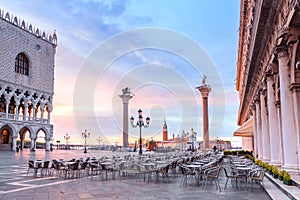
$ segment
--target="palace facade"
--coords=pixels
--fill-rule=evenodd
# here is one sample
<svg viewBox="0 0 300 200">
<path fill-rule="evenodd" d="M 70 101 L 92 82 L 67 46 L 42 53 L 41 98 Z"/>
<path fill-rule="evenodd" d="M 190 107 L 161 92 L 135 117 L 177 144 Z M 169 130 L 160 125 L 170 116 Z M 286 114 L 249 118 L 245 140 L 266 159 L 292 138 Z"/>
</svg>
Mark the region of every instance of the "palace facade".
<svg viewBox="0 0 300 200">
<path fill-rule="evenodd" d="M 53 126 L 50 122 L 50 118 L 53 105 L 54 80 L 55 55 L 57 43 L 56 33 L 49 35 L 30 24 L 11 14 L 0 9 L 0 89 L 0 150 L 15 150 L 19 147 L 23 148 L 26 133 L 30 139 L 31 143 L 30 147 L 33 151 L 36 147 L 36 142 L 37 138 L 42 136 L 45 140 L 45 146 L 46 150 L 50 150 L 50 141 L 53 136 Z"/>
<path fill-rule="evenodd" d="M 236 88 L 239 93 L 240 103 L 238 114 L 238 125 L 242 125 L 253 119 L 253 132 L 252 136 L 254 154 L 257 158 L 274 165 L 276 165 L 290 172 L 299 173 L 300 169 L 300 78 L 300 44 L 299 40 L 300 32 L 300 5 L 299 0 L 241 0 L 237 71 L 236 78 Z"/>
</svg>

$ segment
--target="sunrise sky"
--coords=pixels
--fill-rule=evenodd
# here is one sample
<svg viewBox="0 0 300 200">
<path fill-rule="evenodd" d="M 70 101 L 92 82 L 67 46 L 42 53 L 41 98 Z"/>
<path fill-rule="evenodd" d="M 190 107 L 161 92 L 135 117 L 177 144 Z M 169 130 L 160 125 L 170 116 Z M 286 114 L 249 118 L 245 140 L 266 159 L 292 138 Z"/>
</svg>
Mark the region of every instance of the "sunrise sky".
<svg viewBox="0 0 300 200">
<path fill-rule="evenodd" d="M 198 140 L 202 140 L 202 120 L 201 95 L 195 88 L 201 84 L 203 75 L 207 75 L 207 81 L 212 89 L 209 99 L 210 135 L 211 139 L 218 137 L 224 139 L 231 139 L 234 146 L 241 146 L 241 139 L 233 136 L 233 131 L 237 129 L 238 94 L 235 90 L 235 80 L 237 55 L 239 20 L 239 0 L 228 1 L 216 0 L 205 1 L 193 0 L 186 1 L 178 0 L 131 0 L 127 1 L 93 0 L 78 0 L 66 1 L 56 0 L 44 1 L 29 0 L 11 1 L 0 0 L 0 8 L 51 34 L 56 30 L 58 41 L 56 57 L 55 76 L 54 107 L 51 118 L 51 122 L 54 126 L 54 135 L 55 141 L 59 140 L 63 143 L 65 134 L 70 134 L 70 143 L 83 143 L 81 133 L 86 129 L 91 133 L 88 144 L 98 144 L 97 138 L 101 137 L 103 144 L 122 144 L 122 100 L 118 97 L 122 92 L 122 88 L 129 87 L 135 96 L 129 102 L 129 115 L 137 118 L 137 110 L 142 108 L 144 117 L 149 116 L 151 120 L 150 128 L 143 129 L 143 138 L 150 139 L 162 140 L 162 126 L 165 117 L 168 125 L 169 137 L 176 136 L 184 131 L 190 132 L 192 127 L 198 134 Z M 129 127 L 129 142 L 134 142 L 139 136 L 139 130 Z"/>
</svg>

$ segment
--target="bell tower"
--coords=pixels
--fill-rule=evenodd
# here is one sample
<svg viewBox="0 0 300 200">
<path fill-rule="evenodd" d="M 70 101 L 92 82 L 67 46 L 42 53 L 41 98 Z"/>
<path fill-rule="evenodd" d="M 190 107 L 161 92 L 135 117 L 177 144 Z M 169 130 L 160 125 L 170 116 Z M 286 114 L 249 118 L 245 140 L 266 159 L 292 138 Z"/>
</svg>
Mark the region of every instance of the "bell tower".
<svg viewBox="0 0 300 200">
<path fill-rule="evenodd" d="M 163 141 L 167 141 L 168 139 L 168 132 L 167 128 L 166 119 L 164 119 L 163 130 Z"/>
</svg>

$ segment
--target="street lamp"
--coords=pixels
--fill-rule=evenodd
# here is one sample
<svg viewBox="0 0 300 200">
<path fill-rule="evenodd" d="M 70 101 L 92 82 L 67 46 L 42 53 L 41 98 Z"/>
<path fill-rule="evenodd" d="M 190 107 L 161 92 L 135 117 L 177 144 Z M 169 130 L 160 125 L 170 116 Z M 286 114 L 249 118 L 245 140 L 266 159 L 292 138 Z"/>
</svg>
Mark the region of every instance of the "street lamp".
<svg viewBox="0 0 300 200">
<path fill-rule="evenodd" d="M 134 128 L 139 127 L 140 129 L 140 142 L 139 146 L 140 144 L 139 153 L 141 156 L 142 152 L 142 135 L 141 131 L 142 127 L 148 128 L 149 127 L 150 119 L 148 116 L 146 119 L 146 124 L 144 123 L 142 114 L 142 110 L 140 108 L 138 111 L 138 121 L 137 121 L 135 126 L 134 122 L 134 118 L 133 115 L 130 119 L 130 122 L 133 128 L 134 126 Z"/>
<path fill-rule="evenodd" d="M 70 137 L 67 133 L 64 137 L 64 138 L 66 141 L 66 149 L 68 149 L 68 144 Z"/>
<path fill-rule="evenodd" d="M 183 129 L 181 136 L 182 150 L 183 153 L 184 145 L 185 131 Z"/>
<path fill-rule="evenodd" d="M 101 148 L 100 144 L 102 140 L 100 136 L 97 138 L 97 140 L 99 143 L 99 150 L 101 150 Z"/>
<path fill-rule="evenodd" d="M 194 132 L 194 130 L 192 127 L 191 131 L 192 145 L 192 149 L 193 153 L 195 150 L 195 146 L 194 142 L 195 143 L 194 141 L 195 137 L 197 142 L 197 139 L 196 134 L 198 133 Z"/>
<path fill-rule="evenodd" d="M 90 135 L 91 134 L 86 132 L 88 131 L 85 129 L 85 132 L 82 133 L 82 136 L 85 140 L 84 149 L 84 153 L 87 153 L 87 148 L 86 150 L 87 143 L 87 139 Z"/>
</svg>

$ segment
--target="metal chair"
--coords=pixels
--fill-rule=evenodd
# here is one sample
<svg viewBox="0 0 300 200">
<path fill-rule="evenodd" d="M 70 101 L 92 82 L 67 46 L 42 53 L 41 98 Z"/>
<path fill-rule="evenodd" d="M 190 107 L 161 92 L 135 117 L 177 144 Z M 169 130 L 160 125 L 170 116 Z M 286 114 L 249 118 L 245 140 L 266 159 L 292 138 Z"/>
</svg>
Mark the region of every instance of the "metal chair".
<svg viewBox="0 0 300 200">
<path fill-rule="evenodd" d="M 261 170 L 259 174 L 259 176 L 255 176 L 249 177 L 249 178 L 251 182 L 251 186 L 253 189 L 253 182 L 255 182 L 259 184 L 260 186 L 260 187 L 264 188 L 263 180 L 265 175 L 265 171 L 263 170 Z"/>
<path fill-rule="evenodd" d="M 232 174 L 234 173 L 229 174 L 227 173 L 227 169 L 225 168 L 223 168 L 227 179 L 224 187 L 224 191 L 226 189 L 228 181 L 230 180 L 228 179 L 235 179 L 236 183 L 236 187 L 237 185 L 237 181 L 238 175 L 236 174 Z"/>
</svg>

